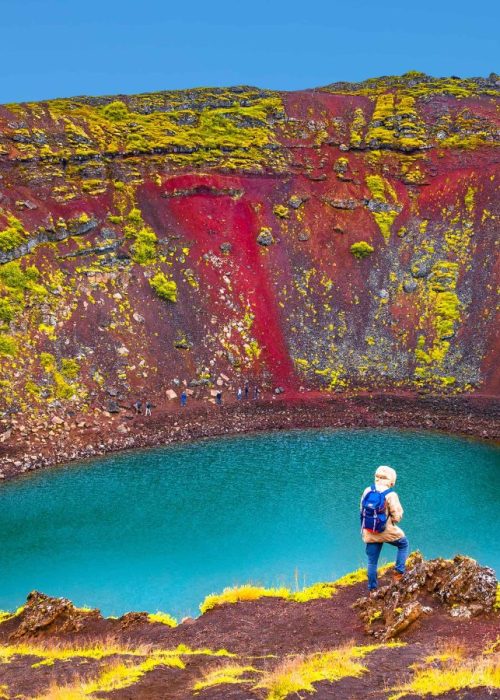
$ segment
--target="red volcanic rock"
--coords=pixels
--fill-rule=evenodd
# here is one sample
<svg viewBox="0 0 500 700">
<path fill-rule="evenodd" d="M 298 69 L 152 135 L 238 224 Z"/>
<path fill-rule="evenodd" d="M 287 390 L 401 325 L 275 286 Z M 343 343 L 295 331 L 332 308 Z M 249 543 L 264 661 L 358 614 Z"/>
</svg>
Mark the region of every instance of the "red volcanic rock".
<svg viewBox="0 0 500 700">
<path fill-rule="evenodd" d="M 378 391 L 496 396 L 498 389 L 498 336 L 495 332 L 495 292 L 498 267 L 494 252 L 498 214 L 496 143 L 498 124 L 498 87 L 495 75 L 487 79 L 434 79 L 414 73 L 403 76 L 290 93 L 269 92 L 252 88 L 206 89 L 113 98 L 78 98 L 0 107 L 0 408 L 9 416 L 24 412 L 23 423 L 42 422 L 52 413 L 61 413 L 69 425 L 79 412 L 97 409 L 95 430 L 140 399 L 142 415 L 148 398 L 157 412 L 179 402 L 183 388 L 188 388 L 188 403 L 210 400 L 213 387 L 221 388 L 225 405 L 248 380 L 250 399 L 258 386 L 261 397 L 283 387 L 285 401 L 299 394 Z M 55 444 L 67 428 L 51 423 L 50 439 Z M 100 446 L 87 438 L 88 454 L 100 452 Z M 36 451 L 42 438 L 37 434 L 29 452 Z"/>
<path fill-rule="evenodd" d="M 427 598 L 431 606 L 437 601 L 447 606 L 452 617 L 468 618 L 480 615 L 490 615 L 494 613 L 497 589 L 498 585 L 494 571 L 490 568 L 481 566 L 473 559 L 458 555 L 452 560 L 437 559 L 425 561 L 417 551 L 408 561 L 407 571 L 400 580 L 384 585 L 371 596 L 359 599 L 353 606 L 358 611 L 368 633 L 386 640 L 397 636 L 424 614 L 432 614 L 433 608 L 425 604 Z"/>
</svg>

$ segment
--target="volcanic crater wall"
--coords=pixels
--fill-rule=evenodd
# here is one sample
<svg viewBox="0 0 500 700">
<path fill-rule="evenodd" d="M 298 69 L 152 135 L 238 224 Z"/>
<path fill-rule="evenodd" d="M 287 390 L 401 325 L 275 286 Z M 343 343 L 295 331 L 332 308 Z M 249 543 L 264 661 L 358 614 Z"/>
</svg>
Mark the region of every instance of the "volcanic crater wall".
<svg viewBox="0 0 500 700">
<path fill-rule="evenodd" d="M 42 413 L 61 406 L 83 406 L 117 397 L 128 400 L 146 394 L 158 402 L 183 385 L 208 393 L 214 385 L 237 386 L 245 379 L 271 389 L 342 391 L 381 387 L 398 390 L 495 394 L 498 388 L 498 334 L 495 319 L 498 272 L 498 78 L 436 80 L 412 72 L 403 76 L 291 93 L 270 92 L 252 88 L 208 89 L 103 98 L 79 98 L 0 106 L 0 382 L 2 410 Z"/>
</svg>

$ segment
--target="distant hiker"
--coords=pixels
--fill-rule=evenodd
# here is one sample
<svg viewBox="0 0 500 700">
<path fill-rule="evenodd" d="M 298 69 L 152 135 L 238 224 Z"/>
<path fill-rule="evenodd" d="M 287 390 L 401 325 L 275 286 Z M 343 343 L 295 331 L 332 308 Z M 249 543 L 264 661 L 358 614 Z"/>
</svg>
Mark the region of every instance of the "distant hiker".
<svg viewBox="0 0 500 700">
<path fill-rule="evenodd" d="M 374 484 L 364 490 L 361 499 L 360 510 L 362 538 L 366 545 L 366 552 L 368 560 L 368 589 L 372 591 L 377 589 L 377 564 L 383 544 L 387 543 L 397 547 L 398 551 L 393 576 L 395 581 L 399 580 L 405 572 L 405 566 L 409 551 L 409 544 L 404 532 L 396 525 L 402 518 L 404 512 L 399 499 L 393 488 L 397 479 L 396 471 L 388 466 L 379 466 L 376 471 Z"/>
<path fill-rule="evenodd" d="M 245 399 L 248 399 L 249 397 L 249 382 L 247 381 L 245 381 L 244 387 L 244 391 Z"/>
<path fill-rule="evenodd" d="M 259 387 L 256 386 L 254 389 L 254 400 L 257 400 L 259 398 L 259 394 L 260 392 Z"/>
<path fill-rule="evenodd" d="M 218 390 L 216 394 L 216 401 L 217 405 L 222 405 L 222 391 Z"/>
<path fill-rule="evenodd" d="M 242 391 L 241 387 L 238 387 L 237 392 L 237 400 L 241 400 L 242 398 Z"/>
<path fill-rule="evenodd" d="M 142 402 L 139 400 L 137 400 L 134 405 L 135 414 L 138 415 L 142 413 Z"/>
<path fill-rule="evenodd" d="M 151 411 L 152 407 L 152 403 L 148 400 L 145 405 L 145 414 L 146 416 L 150 416 L 152 415 Z"/>
<path fill-rule="evenodd" d="M 187 403 L 187 394 L 185 390 L 183 390 L 181 394 L 180 399 L 181 407 L 185 407 Z"/>
</svg>

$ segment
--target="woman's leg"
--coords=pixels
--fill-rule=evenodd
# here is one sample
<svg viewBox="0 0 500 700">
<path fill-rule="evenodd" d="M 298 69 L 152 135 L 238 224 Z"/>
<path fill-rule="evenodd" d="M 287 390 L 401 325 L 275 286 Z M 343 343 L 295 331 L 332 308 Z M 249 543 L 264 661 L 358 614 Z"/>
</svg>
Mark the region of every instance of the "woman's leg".
<svg viewBox="0 0 500 700">
<path fill-rule="evenodd" d="M 374 590 L 377 588 L 377 567 L 378 561 L 382 547 L 382 543 L 366 543 L 366 552 L 368 559 L 368 590 Z"/>
<path fill-rule="evenodd" d="M 403 537 L 395 541 L 390 542 L 390 544 L 397 547 L 398 551 L 396 560 L 395 569 L 398 573 L 404 574 L 406 561 L 408 557 L 409 551 L 409 543 L 407 537 Z"/>
</svg>

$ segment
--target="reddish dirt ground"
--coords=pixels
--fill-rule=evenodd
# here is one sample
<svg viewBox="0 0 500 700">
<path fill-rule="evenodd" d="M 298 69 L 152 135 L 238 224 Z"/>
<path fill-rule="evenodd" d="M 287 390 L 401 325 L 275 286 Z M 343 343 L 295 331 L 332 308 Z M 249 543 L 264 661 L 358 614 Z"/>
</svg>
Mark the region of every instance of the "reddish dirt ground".
<svg viewBox="0 0 500 700">
<path fill-rule="evenodd" d="M 330 650 L 339 646 L 373 644 L 373 638 L 367 635 L 357 615 L 351 607 L 355 600 L 365 593 L 365 584 L 356 584 L 339 590 L 333 598 L 302 603 L 271 599 L 222 605 L 193 620 L 188 620 L 173 629 L 161 624 L 149 623 L 139 616 L 129 616 L 115 620 L 91 619 L 76 633 L 41 632 L 35 641 L 56 644 L 110 640 L 135 647 L 145 644 L 153 648 L 174 649 L 181 643 L 193 648 L 227 649 L 238 657 L 229 661 L 263 670 L 272 668 L 285 656 Z M 364 697 L 380 700 L 388 698 L 391 689 L 407 681 L 412 676 L 411 665 L 444 648 L 466 645 L 466 656 L 475 656 L 493 643 L 498 635 L 498 616 L 486 616 L 464 620 L 453 617 L 430 595 L 427 601 L 434 611 L 415 623 L 399 637 L 405 646 L 377 650 L 362 659 L 368 671 L 356 678 L 345 678 L 334 683 L 322 682 L 317 684 L 315 698 L 357 700 Z M 253 684 L 221 685 L 194 693 L 193 687 L 206 671 L 225 665 L 228 659 L 198 656 L 184 657 L 186 669 L 159 667 L 146 674 L 133 686 L 96 696 L 124 700 L 184 700 L 195 697 L 205 700 L 264 700 L 266 691 L 253 689 Z M 54 666 L 31 667 L 36 658 L 16 656 L 10 663 L 0 665 L 0 686 L 4 683 L 17 692 L 19 698 L 28 698 L 45 691 L 51 683 L 66 684 L 76 677 L 89 678 L 97 673 L 101 662 L 55 662 Z M 490 698 L 499 696 L 482 688 L 438 697 L 449 698 Z M 0 626 L 0 642 L 5 644 L 19 623 L 12 620 Z M 309 697 L 309 693 L 290 694 L 290 700 Z"/>
</svg>

